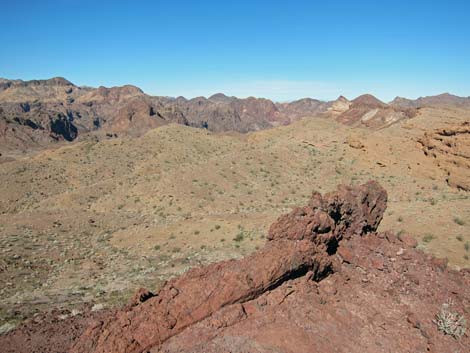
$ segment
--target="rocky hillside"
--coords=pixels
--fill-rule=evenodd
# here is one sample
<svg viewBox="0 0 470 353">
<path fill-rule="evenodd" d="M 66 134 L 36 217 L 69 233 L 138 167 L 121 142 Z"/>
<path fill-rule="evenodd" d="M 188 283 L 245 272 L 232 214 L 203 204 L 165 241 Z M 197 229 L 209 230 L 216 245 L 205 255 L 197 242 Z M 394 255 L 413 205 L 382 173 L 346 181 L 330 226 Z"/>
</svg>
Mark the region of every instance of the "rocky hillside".
<svg viewBox="0 0 470 353">
<path fill-rule="evenodd" d="M 387 193 L 377 182 L 369 182 L 357 187 L 340 186 L 337 191 L 325 194 L 314 193 L 306 206 L 295 208 L 288 214 L 282 216 L 271 226 L 265 246 L 244 259 L 225 261 L 191 270 L 169 281 L 156 293 L 142 289 L 120 310 L 69 318 L 44 320 L 40 317 L 1 337 L 0 342 L 5 352 L 175 352 L 372 352 L 468 352 L 470 341 L 466 326 L 470 304 L 470 274 L 468 270 L 457 271 L 448 269 L 445 261 L 434 258 L 416 249 L 417 242 L 407 234 L 396 235 L 391 232 L 376 232 L 386 208 Z"/>
<path fill-rule="evenodd" d="M 414 101 L 397 98 L 389 105 L 382 102 L 371 95 L 363 95 L 351 101 L 342 96 L 336 100 L 328 102 L 307 98 L 287 103 L 275 103 L 267 99 L 250 97 L 243 99 L 232 97 L 219 93 L 208 98 L 198 97 L 192 99 L 149 96 L 137 87 L 129 85 L 109 88 L 104 87 L 94 88 L 77 86 L 63 78 L 55 78 L 47 80 L 35 80 L 29 81 L 0 79 L 0 150 L 18 151 L 49 146 L 52 142 L 107 138 L 119 136 L 140 136 L 150 129 L 171 123 L 176 123 L 217 132 L 234 131 L 245 133 L 289 124 L 301 118 L 319 116 L 335 119 L 344 124 L 374 129 L 379 129 L 416 116 L 418 108 L 434 104 L 434 102 L 466 108 L 470 107 L 468 99 L 447 95 L 425 98 Z"/>
<path fill-rule="evenodd" d="M 229 97 L 219 93 L 208 98 L 202 97 L 197 97 L 189 100 L 182 97 L 175 99 L 169 99 L 165 100 L 165 105 L 181 111 L 188 121 L 190 126 L 207 129 L 214 132 L 231 131 L 246 132 L 260 130 L 279 125 L 284 125 L 290 122 L 288 115 L 280 111 L 276 105 L 271 101 L 267 99 L 250 97 L 245 99 L 241 99 L 234 97 Z"/>
<path fill-rule="evenodd" d="M 314 116 L 327 111 L 331 105 L 331 102 L 320 101 L 320 100 L 309 98 L 302 99 L 287 103 L 278 103 L 277 106 L 280 111 L 285 114 L 289 117 L 291 121 L 294 120 L 310 116 Z"/>
<path fill-rule="evenodd" d="M 271 100 L 250 97 L 245 99 L 240 99 L 219 94 L 207 98 L 201 97 L 188 100 L 184 98 L 152 97 L 145 94 L 138 88 L 130 85 L 110 88 L 101 87 L 97 88 L 79 87 L 62 78 L 28 81 L 1 79 L 0 84 L 0 147 L 11 150 L 45 146 L 51 142 L 64 140 L 71 141 L 92 137 L 114 137 L 118 135 L 140 136 L 150 129 L 170 123 L 182 124 L 218 132 L 225 131 L 245 132 L 259 130 L 274 126 L 288 124 L 291 120 L 285 112 L 281 112 Z"/>
<path fill-rule="evenodd" d="M 417 113 L 416 109 L 410 108 L 397 107 L 385 104 L 372 95 L 367 94 L 358 97 L 351 101 L 349 101 L 343 97 L 341 97 L 331 105 L 330 112 L 334 114 L 339 122 L 353 126 L 359 126 L 376 129 L 389 126 L 399 121 L 413 118 Z"/>
<path fill-rule="evenodd" d="M 132 86 L 115 87 L 111 88 L 100 87 L 96 89 L 76 86 L 61 77 L 48 80 L 22 81 L 11 81 L 3 80 L 0 86 L 0 146 L 11 149 L 43 146 L 53 141 L 67 140 L 72 141 L 91 134 L 107 136 L 114 136 L 118 134 L 132 135 L 137 136 L 152 128 L 172 122 L 188 125 L 187 121 L 181 112 L 165 106 L 158 100 L 145 95 L 139 88 Z"/>
</svg>

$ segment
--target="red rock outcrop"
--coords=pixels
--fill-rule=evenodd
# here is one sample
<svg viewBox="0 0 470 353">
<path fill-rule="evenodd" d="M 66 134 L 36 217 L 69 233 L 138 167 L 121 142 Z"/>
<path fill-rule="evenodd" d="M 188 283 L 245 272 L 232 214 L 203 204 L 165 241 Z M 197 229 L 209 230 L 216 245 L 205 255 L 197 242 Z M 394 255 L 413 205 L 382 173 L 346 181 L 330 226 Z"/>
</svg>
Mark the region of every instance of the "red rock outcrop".
<svg viewBox="0 0 470 353">
<path fill-rule="evenodd" d="M 402 241 L 392 233 L 369 233 L 361 237 L 354 237 L 341 241 L 337 254 L 333 255 L 334 272 L 319 282 L 310 280 L 309 276 L 288 280 L 274 290 L 267 291 L 255 299 L 226 307 L 149 351 L 153 353 L 180 353 L 253 352 L 326 353 L 341 352 L 345 353 L 418 352 L 448 353 L 469 351 L 470 343 L 468 333 L 457 339 L 438 330 L 435 315 L 442 310 L 444 303 L 452 302 L 452 311 L 468 318 L 470 303 L 470 271 L 455 271 L 447 269 L 444 262 L 438 261 Z"/>
<path fill-rule="evenodd" d="M 245 259 L 222 262 L 189 271 L 182 276 L 167 283 L 160 292 L 140 305 L 119 313 L 111 320 L 99 323 L 89 328 L 73 348 L 71 352 L 142 352 L 159 345 L 188 327 L 208 317 L 224 307 L 255 299 L 268 290 L 274 288 L 288 279 L 309 273 L 309 278 L 320 279 L 331 270 L 331 255 L 335 250 L 340 239 L 344 237 L 348 238 L 355 234 L 362 235 L 376 229 L 385 210 L 387 196 L 385 190 L 374 181 L 356 188 L 343 186 L 337 192 L 328 194 L 323 197 L 315 192 L 308 206 L 295 209 L 289 214 L 280 218 L 271 228 L 266 246 Z"/>
<path fill-rule="evenodd" d="M 252 299 L 296 273 L 304 273 L 313 268 L 318 276 L 327 270 L 329 261 L 317 252 L 314 244 L 308 241 L 296 242 L 282 240 L 269 244 L 257 253 L 242 260 L 217 263 L 206 267 L 191 270 L 179 278 L 170 281 L 153 297 L 127 311 L 119 312 L 113 319 L 90 327 L 71 352 L 141 352 L 161 343 L 193 324 L 209 316 L 223 307 Z"/>
<path fill-rule="evenodd" d="M 355 187 L 340 185 L 338 191 L 329 193 L 323 196 L 319 193 L 314 192 L 307 206 L 295 208 L 291 213 L 282 216 L 270 227 L 268 239 L 272 240 L 286 238 L 293 240 L 307 239 L 316 243 L 320 242 L 330 245 L 337 242 L 343 238 L 349 238 L 354 235 L 361 235 L 377 229 L 386 207 L 387 197 L 386 191 L 376 182 L 371 181 L 363 185 Z"/>
<path fill-rule="evenodd" d="M 242 260 L 226 261 L 195 269 L 166 283 L 157 294 L 141 288 L 124 309 L 103 315 L 86 329 L 78 340 L 69 337 L 64 342 L 75 341 L 72 347 L 45 346 L 43 341 L 35 347 L 28 342 L 29 350 L 6 344 L 7 351 L 75 352 L 150 352 L 155 353 L 198 352 L 202 353 L 231 352 L 323 352 L 365 353 L 390 352 L 465 352 L 470 346 L 470 336 L 463 330 L 455 337 L 438 329 L 436 315 L 444 308 L 464 318 L 470 314 L 470 270 L 457 271 L 448 269 L 445 262 L 416 249 L 417 242 L 408 233 L 397 236 L 393 232 L 377 233 L 376 229 L 386 208 L 387 193 L 375 181 L 356 187 L 342 186 L 335 192 L 324 195 L 314 193 L 308 205 L 297 208 L 287 215 L 282 216 L 271 226 L 266 246 Z M 7 335 L 13 338 L 24 337 L 24 327 Z M 67 332 L 68 323 L 64 322 L 63 332 Z M 30 342 L 36 338 L 30 333 Z"/>
</svg>

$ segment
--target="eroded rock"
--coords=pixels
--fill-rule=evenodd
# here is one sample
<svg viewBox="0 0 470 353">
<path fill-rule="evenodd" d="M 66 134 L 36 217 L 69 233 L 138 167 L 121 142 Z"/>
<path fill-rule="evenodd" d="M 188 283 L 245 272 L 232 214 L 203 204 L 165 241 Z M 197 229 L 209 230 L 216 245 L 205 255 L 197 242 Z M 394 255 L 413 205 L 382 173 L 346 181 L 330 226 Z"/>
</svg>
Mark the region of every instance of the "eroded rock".
<svg viewBox="0 0 470 353">
<path fill-rule="evenodd" d="M 437 129 L 431 132 L 427 132 L 419 141 L 425 155 L 434 159 L 437 166 L 443 170 L 446 174 L 446 180 L 450 186 L 470 192 L 470 122 L 465 122 L 459 125 L 451 125 L 445 128 Z"/>
<path fill-rule="evenodd" d="M 268 239 L 272 240 L 281 238 L 296 239 L 309 239 L 316 242 L 324 242 L 327 246 L 331 246 L 341 239 L 350 237 L 354 235 L 362 235 L 368 232 L 376 230 L 381 220 L 386 207 L 387 197 L 386 191 L 375 181 L 371 181 L 363 185 L 352 187 L 341 185 L 336 192 L 328 193 L 322 197 L 319 193 L 314 193 L 308 206 L 295 208 L 291 213 L 280 217 L 269 229 Z"/>
</svg>

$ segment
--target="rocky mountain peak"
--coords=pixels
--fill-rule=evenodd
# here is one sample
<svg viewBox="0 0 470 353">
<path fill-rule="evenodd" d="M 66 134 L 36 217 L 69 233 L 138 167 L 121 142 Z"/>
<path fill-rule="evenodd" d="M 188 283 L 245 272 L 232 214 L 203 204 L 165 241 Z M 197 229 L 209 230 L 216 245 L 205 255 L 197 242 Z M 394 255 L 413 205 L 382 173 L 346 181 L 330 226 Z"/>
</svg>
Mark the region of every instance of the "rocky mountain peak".
<svg viewBox="0 0 470 353">
<path fill-rule="evenodd" d="M 386 104 L 381 101 L 374 96 L 370 94 L 365 94 L 356 98 L 352 101 L 353 105 L 353 107 L 365 107 L 378 108 L 382 108 L 386 106 Z"/>
</svg>

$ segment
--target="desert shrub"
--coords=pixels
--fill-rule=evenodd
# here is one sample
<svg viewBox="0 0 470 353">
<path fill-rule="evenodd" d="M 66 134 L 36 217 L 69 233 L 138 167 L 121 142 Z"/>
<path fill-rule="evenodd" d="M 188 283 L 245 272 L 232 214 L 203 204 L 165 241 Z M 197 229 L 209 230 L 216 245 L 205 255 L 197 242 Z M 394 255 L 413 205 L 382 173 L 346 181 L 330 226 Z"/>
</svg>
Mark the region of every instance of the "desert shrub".
<svg viewBox="0 0 470 353">
<path fill-rule="evenodd" d="M 428 234 L 430 233 L 426 234 L 423 238 L 423 242 L 428 243 L 434 239 L 434 235 L 432 234 Z"/>
<path fill-rule="evenodd" d="M 455 217 L 454 220 L 455 223 L 462 226 L 463 225 L 466 223 L 460 218 L 459 217 Z"/>
<path fill-rule="evenodd" d="M 437 326 L 440 331 L 447 335 L 449 335 L 456 339 L 460 338 L 465 334 L 466 330 L 466 321 L 465 317 L 457 312 L 451 311 L 452 302 L 448 301 L 442 305 L 440 311 L 436 315 L 434 322 Z"/>
<path fill-rule="evenodd" d="M 243 232 L 241 232 L 239 233 L 235 236 L 233 240 L 236 242 L 240 242 L 243 241 L 244 237 L 244 236 Z"/>
</svg>

